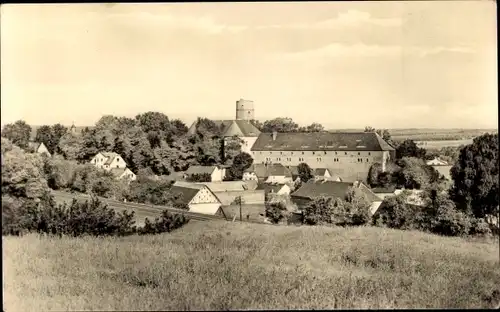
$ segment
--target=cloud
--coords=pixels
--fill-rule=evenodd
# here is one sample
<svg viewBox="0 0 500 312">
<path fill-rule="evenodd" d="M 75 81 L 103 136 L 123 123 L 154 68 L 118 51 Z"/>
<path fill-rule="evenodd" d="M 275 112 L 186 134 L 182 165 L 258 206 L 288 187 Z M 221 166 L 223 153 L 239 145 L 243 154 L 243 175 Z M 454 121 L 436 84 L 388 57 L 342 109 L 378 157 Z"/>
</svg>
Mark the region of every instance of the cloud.
<svg viewBox="0 0 500 312">
<path fill-rule="evenodd" d="M 403 18 L 378 18 L 372 17 L 370 13 L 356 10 L 348 10 L 347 12 L 339 13 L 337 17 L 311 23 L 301 23 L 278 25 L 258 26 L 257 29 L 275 28 L 280 29 L 308 29 L 312 30 L 317 29 L 340 29 L 352 27 L 365 26 L 401 27 L 403 23 Z"/>
<path fill-rule="evenodd" d="M 473 49 L 466 47 L 410 47 L 391 45 L 368 45 L 360 43 L 351 45 L 333 43 L 326 46 L 316 49 L 284 54 L 278 57 L 290 60 L 294 60 L 308 58 L 324 58 L 347 57 L 397 57 L 409 55 L 413 55 L 423 57 L 445 52 L 458 53 L 475 53 Z"/>
<path fill-rule="evenodd" d="M 208 34 L 219 34 L 224 32 L 235 33 L 242 31 L 248 28 L 248 27 L 240 25 L 231 25 L 219 23 L 209 16 L 202 16 L 198 17 L 177 15 L 166 13 L 154 13 L 143 11 L 139 12 L 121 13 L 111 13 L 110 18 L 135 25 L 139 24 L 145 27 L 155 27 L 159 29 L 187 29 L 201 31 Z"/>
</svg>

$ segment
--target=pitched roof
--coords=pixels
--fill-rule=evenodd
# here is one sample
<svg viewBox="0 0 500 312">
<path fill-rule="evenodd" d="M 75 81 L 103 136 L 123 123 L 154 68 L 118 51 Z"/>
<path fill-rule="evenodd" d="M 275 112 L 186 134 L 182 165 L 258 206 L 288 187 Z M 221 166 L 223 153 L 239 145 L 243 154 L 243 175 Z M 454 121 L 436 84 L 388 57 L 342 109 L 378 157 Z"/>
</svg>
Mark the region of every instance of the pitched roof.
<svg viewBox="0 0 500 312">
<path fill-rule="evenodd" d="M 379 193 L 394 193 L 396 189 L 395 186 L 390 186 L 388 187 L 380 187 L 372 188 L 372 192 L 376 194 Z"/>
<path fill-rule="evenodd" d="M 275 141 L 272 133 L 261 133 L 251 149 L 253 151 L 296 151 L 300 150 L 307 151 L 315 151 L 319 150 L 330 151 L 390 151 L 394 150 L 391 146 L 384 141 L 377 133 L 369 132 L 355 132 L 351 133 L 331 132 L 313 132 L 309 133 L 297 132 L 292 133 L 277 133 Z"/>
<path fill-rule="evenodd" d="M 197 174 L 212 174 L 213 172 L 217 167 L 215 166 L 202 166 L 196 165 L 194 166 L 190 166 L 186 172 L 186 174 L 190 175 Z"/>
<path fill-rule="evenodd" d="M 249 121 L 243 120 L 212 120 L 217 126 L 221 128 L 223 136 L 234 136 L 234 135 L 246 137 L 257 137 L 261 133 L 258 128 Z M 191 134 L 195 134 L 197 121 L 195 121 L 188 130 L 188 134 L 193 135 Z"/>
<path fill-rule="evenodd" d="M 288 168 L 283 165 L 278 163 L 273 163 L 275 164 L 253 164 L 248 168 L 244 171 L 247 172 L 254 172 L 257 177 L 260 178 L 266 178 L 270 176 L 279 176 L 292 177 L 292 172 Z"/>
<path fill-rule="evenodd" d="M 189 204 L 189 203 L 196 195 L 199 191 L 205 187 L 204 185 L 193 183 L 176 181 L 174 184 L 171 188 L 172 193 L 178 195 L 176 194 L 180 194 L 181 196 L 178 200 L 180 203 L 185 204 Z"/>
<path fill-rule="evenodd" d="M 326 172 L 329 169 L 325 168 L 317 168 L 312 170 L 314 170 L 313 174 L 314 172 L 314 175 L 324 176 Z"/>
<path fill-rule="evenodd" d="M 121 157 L 120 155 L 114 152 L 100 152 L 106 159 L 105 165 L 110 165 L 115 158 L 117 157 Z"/>
<path fill-rule="evenodd" d="M 324 196 L 344 199 L 350 187 L 355 187 L 355 183 L 344 182 L 328 181 L 312 181 L 303 184 L 298 190 L 291 194 L 292 197 L 296 197 L 308 199 L 312 199 L 319 196 Z M 366 196 L 370 202 L 379 201 L 383 201 L 374 194 L 363 184 L 359 184 L 358 187 Z"/>
<path fill-rule="evenodd" d="M 247 185 L 245 181 L 223 181 L 221 182 L 197 182 L 197 184 L 206 186 L 213 192 L 220 192 L 239 191 L 243 191 L 248 189 Z"/>
<path fill-rule="evenodd" d="M 276 193 L 280 191 L 286 184 L 277 184 L 263 183 L 259 183 L 257 187 L 257 190 L 263 190 L 267 193 Z"/>
</svg>

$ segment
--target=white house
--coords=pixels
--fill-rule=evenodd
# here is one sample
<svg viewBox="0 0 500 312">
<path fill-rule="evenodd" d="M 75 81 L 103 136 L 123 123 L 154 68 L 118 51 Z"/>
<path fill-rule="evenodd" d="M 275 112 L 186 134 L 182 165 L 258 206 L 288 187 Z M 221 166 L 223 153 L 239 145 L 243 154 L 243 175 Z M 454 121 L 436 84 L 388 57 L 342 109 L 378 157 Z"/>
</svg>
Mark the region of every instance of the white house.
<svg viewBox="0 0 500 312">
<path fill-rule="evenodd" d="M 195 165 L 197 166 L 190 166 L 186 172 L 185 173 L 188 178 L 193 175 L 198 174 L 196 175 L 206 174 L 210 175 L 211 179 L 209 182 L 218 182 L 223 181 L 224 177 L 225 177 L 226 169 L 221 167 L 215 166 L 199 166 Z"/>
<path fill-rule="evenodd" d="M 186 205 L 189 209 L 190 212 L 193 212 L 211 215 L 217 215 L 223 213 L 221 209 L 222 204 L 216 195 L 206 186 L 199 183 L 195 183 L 178 181 L 174 183 L 171 189 L 172 193 L 176 195 L 180 195 L 179 202 Z"/>
<path fill-rule="evenodd" d="M 136 179 L 137 177 L 136 176 L 130 169 L 126 168 L 111 168 L 110 171 L 116 179 L 127 179 L 131 181 L 137 180 Z"/>
<path fill-rule="evenodd" d="M 98 152 L 91 161 L 91 164 L 95 165 L 98 168 L 109 170 L 113 168 L 123 168 L 123 169 L 127 167 L 126 163 L 120 155 L 116 153 L 112 152 Z"/>
<path fill-rule="evenodd" d="M 280 184 L 293 183 L 292 171 L 281 164 L 254 164 L 244 171 L 242 180 L 247 181 L 259 181 L 267 183 Z"/>
<path fill-rule="evenodd" d="M 432 166 L 445 166 L 449 165 L 446 161 L 442 160 L 438 157 L 435 157 L 435 158 L 426 162 L 427 165 Z"/>
</svg>

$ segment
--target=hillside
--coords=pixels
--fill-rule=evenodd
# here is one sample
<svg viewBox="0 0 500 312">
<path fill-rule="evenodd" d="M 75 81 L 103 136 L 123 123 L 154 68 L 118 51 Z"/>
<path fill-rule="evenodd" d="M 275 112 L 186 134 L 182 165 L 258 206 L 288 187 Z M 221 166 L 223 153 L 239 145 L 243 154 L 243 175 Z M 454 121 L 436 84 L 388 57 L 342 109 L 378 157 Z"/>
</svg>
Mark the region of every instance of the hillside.
<svg viewBox="0 0 500 312">
<path fill-rule="evenodd" d="M 489 306 L 488 298 L 496 290 L 500 290 L 500 271 L 498 267 L 498 243 L 472 242 L 457 238 L 446 238 L 414 232 L 406 232 L 369 227 L 348 229 L 317 227 L 290 227 L 222 222 L 194 222 L 175 232 L 157 236 L 135 236 L 123 238 L 46 238 L 30 235 L 21 238 L 3 237 L 4 251 L 4 306 L 6 311 L 57 310 L 172 310 L 199 309 L 224 310 L 228 309 L 365 308 L 479 308 Z"/>
</svg>

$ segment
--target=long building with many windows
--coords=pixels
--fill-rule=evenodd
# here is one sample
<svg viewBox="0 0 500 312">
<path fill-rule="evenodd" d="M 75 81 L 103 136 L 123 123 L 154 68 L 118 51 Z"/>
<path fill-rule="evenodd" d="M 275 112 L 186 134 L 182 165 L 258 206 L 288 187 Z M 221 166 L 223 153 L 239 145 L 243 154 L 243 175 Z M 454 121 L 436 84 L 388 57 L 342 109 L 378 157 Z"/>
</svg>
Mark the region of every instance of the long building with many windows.
<svg viewBox="0 0 500 312">
<path fill-rule="evenodd" d="M 338 133 L 332 132 L 290 133 L 275 133 L 261 133 L 251 148 L 251 154 L 254 159 L 254 163 L 278 163 L 288 166 L 296 166 L 302 163 L 306 163 L 312 168 L 327 168 L 333 173 L 342 177 L 343 181 L 356 180 L 366 181 L 370 167 L 375 163 L 382 164 L 382 170 L 385 170 L 387 162 L 395 157 L 395 150 L 375 132 Z"/>
</svg>

